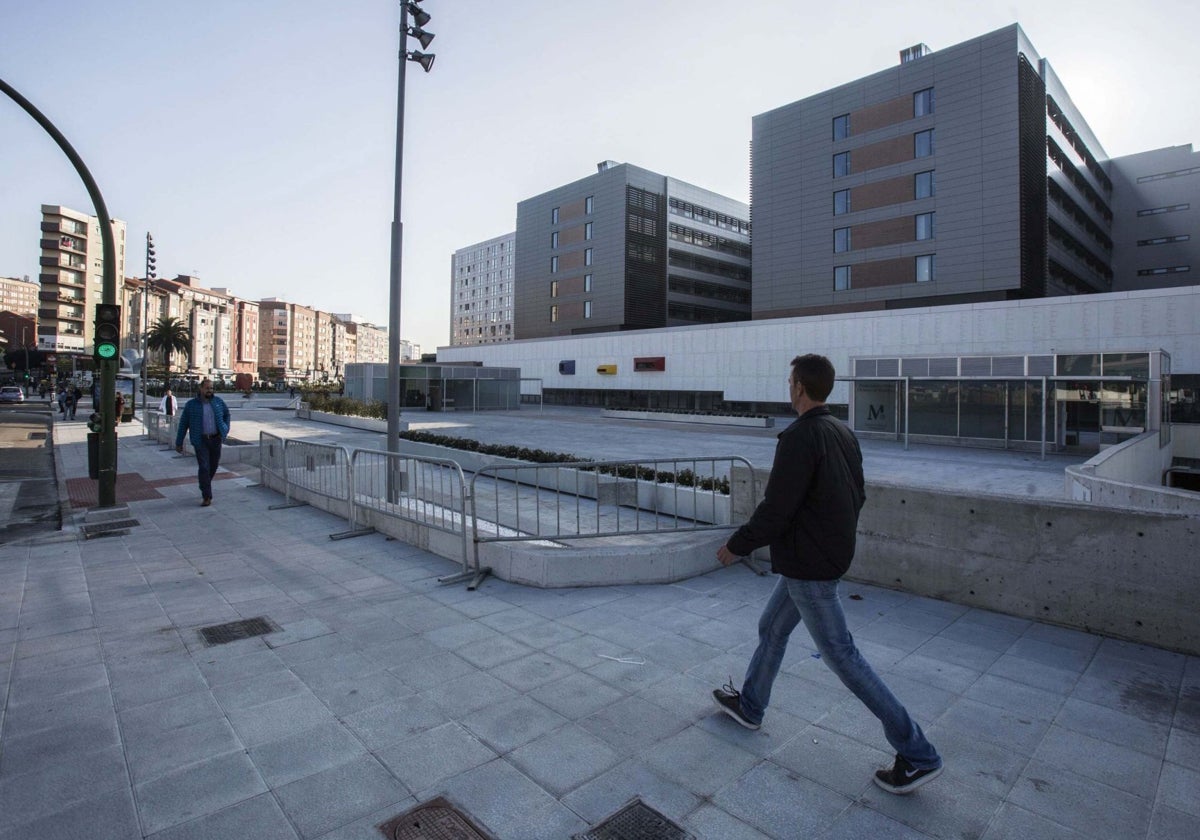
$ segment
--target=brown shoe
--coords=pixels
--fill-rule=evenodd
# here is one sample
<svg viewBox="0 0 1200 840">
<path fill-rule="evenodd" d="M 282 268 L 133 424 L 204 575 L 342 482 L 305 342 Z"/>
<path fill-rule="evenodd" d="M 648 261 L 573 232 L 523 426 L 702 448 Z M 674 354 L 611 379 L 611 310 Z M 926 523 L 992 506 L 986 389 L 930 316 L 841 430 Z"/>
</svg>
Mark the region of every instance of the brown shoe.
<svg viewBox="0 0 1200 840">
<path fill-rule="evenodd" d="M 212 498 L 207 498 L 202 500 L 201 506 L 211 506 L 212 502 Z"/>
</svg>

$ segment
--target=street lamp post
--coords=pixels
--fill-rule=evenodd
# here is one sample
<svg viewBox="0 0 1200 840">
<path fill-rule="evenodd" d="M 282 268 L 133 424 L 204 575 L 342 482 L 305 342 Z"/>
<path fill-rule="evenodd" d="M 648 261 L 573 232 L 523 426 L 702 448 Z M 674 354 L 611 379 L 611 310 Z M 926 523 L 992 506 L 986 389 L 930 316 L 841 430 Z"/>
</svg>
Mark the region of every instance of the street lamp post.
<svg viewBox="0 0 1200 840">
<path fill-rule="evenodd" d="M 411 0 L 401 0 L 400 47 L 398 81 L 393 219 L 391 242 L 387 427 L 387 452 L 399 453 L 400 409 L 400 370 L 401 276 L 402 234 L 401 209 L 403 157 L 403 135 L 406 62 L 417 61 L 428 73 L 434 62 L 435 55 L 407 51 L 407 37 L 414 37 L 425 49 L 435 36 L 421 29 L 432 18 Z M 415 26 L 408 26 L 411 11 Z"/>
<path fill-rule="evenodd" d="M 142 339 L 141 343 L 142 357 L 142 413 L 143 423 L 147 423 L 148 347 L 148 325 L 150 288 L 153 280 L 156 276 L 156 255 L 152 235 L 147 231 L 146 238 L 146 249 L 145 258 L 146 272 L 143 288 L 143 314 L 141 326 Z"/>
</svg>

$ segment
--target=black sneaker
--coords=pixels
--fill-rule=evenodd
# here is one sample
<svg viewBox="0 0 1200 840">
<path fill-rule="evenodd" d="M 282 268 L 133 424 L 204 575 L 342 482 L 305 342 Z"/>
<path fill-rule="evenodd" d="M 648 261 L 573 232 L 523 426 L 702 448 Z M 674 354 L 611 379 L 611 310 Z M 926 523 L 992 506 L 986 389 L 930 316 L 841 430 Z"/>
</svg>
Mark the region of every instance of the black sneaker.
<svg viewBox="0 0 1200 840">
<path fill-rule="evenodd" d="M 712 694 L 714 701 L 719 709 L 732 718 L 742 726 L 752 730 L 759 730 L 760 724 L 749 720 L 742 711 L 740 700 L 740 693 L 733 687 L 731 677 L 729 682 L 721 688 L 713 690 Z"/>
<path fill-rule="evenodd" d="M 890 793 L 898 795 L 906 795 L 938 777 L 942 771 L 942 767 L 921 770 L 917 769 L 901 756 L 897 755 L 891 768 L 877 770 L 874 776 L 875 783 L 881 788 Z"/>
</svg>

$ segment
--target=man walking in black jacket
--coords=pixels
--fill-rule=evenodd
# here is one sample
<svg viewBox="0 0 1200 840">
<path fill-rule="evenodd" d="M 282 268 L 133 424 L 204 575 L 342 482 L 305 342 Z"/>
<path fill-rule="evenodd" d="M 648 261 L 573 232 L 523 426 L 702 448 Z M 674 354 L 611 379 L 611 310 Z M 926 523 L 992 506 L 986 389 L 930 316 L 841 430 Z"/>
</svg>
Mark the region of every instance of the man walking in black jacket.
<svg viewBox="0 0 1200 840">
<path fill-rule="evenodd" d="M 718 559 L 725 566 L 767 544 L 773 569 L 781 577 L 760 618 L 758 645 L 750 661 L 741 691 L 729 684 L 712 692 L 718 708 L 747 728 L 759 729 L 791 632 L 803 620 L 824 662 L 883 724 L 885 736 L 897 754 L 893 767 L 876 771 L 874 782 L 894 794 L 907 794 L 940 775 L 943 761 L 916 723 L 859 652 L 847 627 L 838 594 L 838 583 L 853 560 L 858 516 L 865 500 L 861 450 L 853 433 L 830 413 L 824 402 L 834 387 L 835 370 L 824 356 L 810 354 L 793 358 L 789 381 L 790 401 L 799 418 L 780 434 L 764 498 L 748 521 L 718 551 Z"/>
</svg>

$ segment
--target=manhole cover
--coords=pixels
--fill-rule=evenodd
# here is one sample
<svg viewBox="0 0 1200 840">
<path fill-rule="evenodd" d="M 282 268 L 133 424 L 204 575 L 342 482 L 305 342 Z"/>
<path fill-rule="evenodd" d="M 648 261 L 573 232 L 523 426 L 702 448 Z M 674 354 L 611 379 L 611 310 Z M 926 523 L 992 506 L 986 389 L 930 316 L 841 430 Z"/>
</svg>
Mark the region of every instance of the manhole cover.
<svg viewBox="0 0 1200 840">
<path fill-rule="evenodd" d="M 492 840 L 492 838 L 444 798 L 440 797 L 417 806 L 379 826 L 381 833 L 390 840 Z"/>
<path fill-rule="evenodd" d="M 635 798 L 615 813 L 586 831 L 574 836 L 573 840 L 695 840 L 694 836 L 654 809 L 643 802 L 639 798 Z"/>
<path fill-rule="evenodd" d="M 262 635 L 277 631 L 278 627 L 265 617 L 254 618 L 201 628 L 200 632 L 207 646 L 213 646 Z"/>
</svg>

